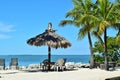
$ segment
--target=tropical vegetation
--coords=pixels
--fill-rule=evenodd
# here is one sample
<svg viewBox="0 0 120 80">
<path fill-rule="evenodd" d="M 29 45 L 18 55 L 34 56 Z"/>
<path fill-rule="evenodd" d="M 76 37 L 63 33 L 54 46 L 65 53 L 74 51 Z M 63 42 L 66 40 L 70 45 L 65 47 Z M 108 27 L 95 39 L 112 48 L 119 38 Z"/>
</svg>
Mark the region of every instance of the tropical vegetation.
<svg viewBox="0 0 120 80">
<path fill-rule="evenodd" d="M 72 19 L 70 20 L 62 20 L 60 24 L 61 25 L 63 26 L 67 24 L 73 24 L 77 27 L 79 28 L 80 27 L 79 33 L 78 34 L 78 38 L 81 39 L 82 39 L 86 36 L 88 36 L 88 39 L 90 47 L 91 58 L 90 61 L 90 67 L 93 68 L 94 66 L 93 53 L 92 49 L 93 47 L 91 37 L 91 32 L 94 27 L 95 27 L 95 23 L 97 23 L 97 18 L 93 15 L 97 14 L 94 12 L 94 9 L 95 5 L 93 4 L 91 0 L 84 0 L 86 1 L 82 0 L 72 0 L 73 4 L 74 4 L 74 8 L 66 14 L 66 17 L 72 17 Z"/>
<path fill-rule="evenodd" d="M 110 27 L 111 27 L 118 30 L 118 35 L 117 33 L 116 41 L 119 42 L 120 34 L 120 22 L 119 24 L 120 18 L 120 8 L 119 10 L 120 6 L 120 0 L 118 0 L 115 2 L 111 2 L 111 0 L 98 0 L 94 1 L 90 0 L 72 0 L 72 1 L 74 5 L 73 9 L 68 12 L 67 11 L 66 18 L 70 18 L 67 20 L 62 20 L 60 23 L 60 25 L 64 26 L 70 24 L 72 24 L 79 28 L 78 37 L 79 39 L 83 39 L 86 36 L 88 36 L 88 41 L 89 41 L 91 57 L 90 62 L 90 68 L 94 68 L 94 58 L 93 45 L 91 35 L 91 33 L 96 33 L 94 34 L 100 41 L 100 36 L 102 37 L 103 35 L 103 42 L 101 39 L 101 43 L 100 43 L 102 47 L 100 52 L 103 52 L 104 54 L 105 65 L 105 69 L 108 70 L 108 51 L 109 53 L 108 46 L 109 48 L 108 44 L 107 35 L 108 37 L 107 31 L 109 28 Z"/>
<path fill-rule="evenodd" d="M 108 43 L 107 41 L 108 51 L 108 61 L 111 62 L 120 62 L 120 49 L 119 44 L 116 44 L 116 38 L 114 37 L 108 37 L 107 35 L 107 39 Z M 94 44 L 93 53 L 94 51 L 94 58 L 95 62 L 99 63 L 103 63 L 104 61 L 104 48 L 100 41 L 96 41 Z"/>
</svg>

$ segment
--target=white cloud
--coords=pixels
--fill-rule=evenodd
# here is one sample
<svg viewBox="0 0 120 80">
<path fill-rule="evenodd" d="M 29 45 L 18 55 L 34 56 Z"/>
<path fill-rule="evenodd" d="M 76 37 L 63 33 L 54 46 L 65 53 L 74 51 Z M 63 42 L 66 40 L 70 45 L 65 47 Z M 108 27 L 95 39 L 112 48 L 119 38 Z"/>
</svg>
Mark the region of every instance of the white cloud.
<svg viewBox="0 0 120 80">
<path fill-rule="evenodd" d="M 0 34 L 0 39 L 6 39 L 11 37 L 9 36 L 4 34 Z"/>
<path fill-rule="evenodd" d="M 0 22 L 0 39 L 7 39 L 11 37 L 10 35 L 6 34 L 7 33 L 15 31 L 14 27 L 16 27 L 14 25 L 6 24 L 2 22 Z"/>
<path fill-rule="evenodd" d="M 14 28 L 14 25 L 5 24 L 1 22 L 0 23 L 0 32 L 9 32 L 16 31 L 12 28 Z"/>
</svg>

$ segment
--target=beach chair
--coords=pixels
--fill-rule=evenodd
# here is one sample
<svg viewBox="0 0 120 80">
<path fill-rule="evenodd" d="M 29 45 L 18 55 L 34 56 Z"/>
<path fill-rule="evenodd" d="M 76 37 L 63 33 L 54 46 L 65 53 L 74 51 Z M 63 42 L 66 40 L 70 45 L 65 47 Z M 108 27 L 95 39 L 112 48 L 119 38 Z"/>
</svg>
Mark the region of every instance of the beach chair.
<svg viewBox="0 0 120 80">
<path fill-rule="evenodd" d="M 18 58 L 11 58 L 10 67 L 10 69 L 15 70 L 19 69 L 18 68 Z"/>
<path fill-rule="evenodd" d="M 5 59 L 1 58 L 0 59 L 0 70 L 5 70 Z"/>
<path fill-rule="evenodd" d="M 42 64 L 41 62 L 40 64 L 42 68 L 43 71 L 47 71 L 48 69 L 48 59 L 44 59 L 46 60 L 43 60 Z"/>
<path fill-rule="evenodd" d="M 60 58 L 62 59 L 59 59 L 55 62 L 54 67 L 54 71 L 61 71 L 65 70 L 66 66 L 65 67 L 66 59 L 64 58 Z"/>
</svg>

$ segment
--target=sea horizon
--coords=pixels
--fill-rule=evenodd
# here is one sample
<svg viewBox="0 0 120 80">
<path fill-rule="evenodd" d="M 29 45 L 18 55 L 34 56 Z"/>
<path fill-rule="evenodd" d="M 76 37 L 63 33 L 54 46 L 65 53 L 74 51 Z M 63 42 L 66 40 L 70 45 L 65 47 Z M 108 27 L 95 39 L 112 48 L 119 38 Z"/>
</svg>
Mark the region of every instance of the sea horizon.
<svg viewBox="0 0 120 80">
<path fill-rule="evenodd" d="M 29 66 L 31 64 L 39 64 L 43 62 L 43 60 L 48 59 L 48 55 L 0 55 L 0 58 L 4 58 L 5 60 L 5 61 L 6 66 L 9 66 L 11 59 L 12 58 L 18 58 L 19 67 L 20 66 Z M 61 58 L 66 58 L 67 59 L 66 62 L 72 62 L 76 63 L 80 62 L 85 64 L 89 63 L 90 55 L 51 55 L 51 62 L 54 62 Z"/>
</svg>

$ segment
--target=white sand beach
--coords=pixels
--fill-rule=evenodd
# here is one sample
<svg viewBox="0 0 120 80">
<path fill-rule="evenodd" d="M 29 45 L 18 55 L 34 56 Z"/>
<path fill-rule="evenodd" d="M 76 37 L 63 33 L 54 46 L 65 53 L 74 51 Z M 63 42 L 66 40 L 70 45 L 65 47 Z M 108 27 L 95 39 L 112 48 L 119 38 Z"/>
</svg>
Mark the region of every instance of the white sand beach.
<svg viewBox="0 0 120 80">
<path fill-rule="evenodd" d="M 56 72 L 57 71 L 49 72 L 40 72 L 42 71 L 36 72 L 29 72 L 14 70 L 6 70 L 0 71 L 0 76 L 3 78 L 0 78 L 0 80 L 105 80 L 107 78 L 113 77 L 120 76 L 120 69 L 118 69 L 114 71 L 107 71 L 99 69 L 95 69 L 81 68 L 81 69 L 70 71 Z"/>
</svg>

